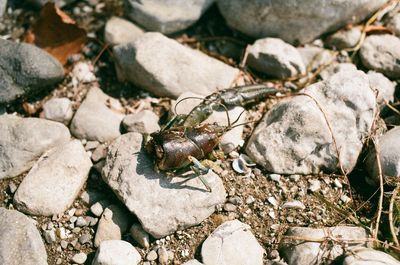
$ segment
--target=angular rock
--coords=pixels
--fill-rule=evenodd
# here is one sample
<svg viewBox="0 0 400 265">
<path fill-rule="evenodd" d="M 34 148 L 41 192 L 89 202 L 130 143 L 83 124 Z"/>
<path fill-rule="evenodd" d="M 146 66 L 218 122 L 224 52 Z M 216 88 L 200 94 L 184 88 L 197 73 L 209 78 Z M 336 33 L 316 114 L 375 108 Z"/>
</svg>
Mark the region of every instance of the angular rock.
<svg viewBox="0 0 400 265">
<path fill-rule="evenodd" d="M 180 177 L 168 178 L 165 174 L 154 171 L 154 165 L 150 158 L 142 148 L 143 138 L 141 134 L 137 133 L 129 133 L 123 135 L 114 141 L 109 147 L 105 165 L 103 169 L 103 179 L 111 188 L 118 197 L 127 207 L 130 211 L 136 215 L 142 225 L 144 230 L 148 232 L 156 238 L 160 238 L 170 234 L 177 230 L 198 224 L 214 212 L 215 206 L 224 202 L 226 196 L 222 181 L 217 175 L 211 172 L 204 176 L 212 188 L 212 192 L 207 192 L 204 186 L 198 178 L 190 175 L 185 178 Z"/>
<path fill-rule="evenodd" d="M 119 240 L 108 240 L 102 242 L 97 250 L 96 254 L 93 261 L 92 265 L 127 265 L 125 264 L 134 265 L 139 264 L 141 257 L 138 251 L 129 243 L 125 241 Z"/>
<path fill-rule="evenodd" d="M 357 45 L 361 38 L 362 33 L 361 32 L 360 28 L 354 27 L 351 28 L 338 31 L 332 35 L 328 37 L 329 38 L 325 41 L 325 45 L 330 48 L 335 48 L 336 50 L 340 50 L 348 48 L 351 48 Z"/>
<path fill-rule="evenodd" d="M 384 182 L 391 183 L 395 185 L 398 183 L 400 176 L 400 126 L 397 126 L 389 131 L 378 139 L 376 143 L 379 148 L 379 153 L 380 161 L 382 169 L 382 174 L 384 178 Z M 379 185 L 379 170 L 376 155 L 375 149 L 371 149 L 368 154 L 366 161 L 366 165 L 368 172 L 368 176 L 366 178 L 367 183 L 371 185 L 375 186 Z"/>
<path fill-rule="evenodd" d="M 131 82 L 138 86 L 151 92 L 158 96 L 164 96 L 176 98 L 184 92 L 190 91 L 202 95 L 207 95 L 217 90 L 217 89 L 230 87 L 239 71 L 234 68 L 208 56 L 196 50 L 183 46 L 176 41 L 168 38 L 159 33 L 146 33 L 135 42 L 116 46 L 113 48 L 118 78 L 122 81 L 126 80 Z"/>
<path fill-rule="evenodd" d="M 105 26 L 104 38 L 107 43 L 113 46 L 134 41 L 140 37 L 144 34 L 144 30 L 127 20 L 117 17 L 111 17 L 107 22 Z"/>
<path fill-rule="evenodd" d="M 297 50 L 300 54 L 302 58 L 305 68 L 309 70 L 315 70 L 319 67 L 323 65 L 327 64 L 334 60 L 334 57 L 331 51 L 319 47 L 311 46 L 307 46 L 305 47 L 301 47 L 297 48 Z"/>
<path fill-rule="evenodd" d="M 228 113 L 222 108 L 213 112 L 203 123 L 207 124 L 211 124 L 215 123 L 221 126 L 228 126 L 228 115 L 230 122 L 237 120 L 236 124 L 243 124 L 246 120 L 246 113 L 243 107 L 237 106 L 238 107 L 229 108 Z M 179 114 L 188 114 L 196 106 L 201 103 L 201 100 L 196 98 L 202 98 L 201 95 L 189 92 L 185 92 L 171 105 L 172 115 Z M 226 132 L 220 139 L 219 147 L 226 153 L 233 151 L 237 147 L 243 145 L 243 139 L 242 137 L 244 126 L 238 126 Z"/>
<path fill-rule="evenodd" d="M 70 134 L 67 127 L 61 123 L 35 118 L 23 118 L 12 115 L 0 115 L 0 179 L 18 176 L 20 174 L 30 169 L 35 162 L 43 153 L 51 148 L 67 142 L 70 138 Z"/>
<path fill-rule="evenodd" d="M 67 98 L 52 98 L 43 105 L 43 118 L 50 120 L 56 121 L 67 125 L 72 118 L 73 114 L 72 106 L 72 102 Z"/>
<path fill-rule="evenodd" d="M 184 29 L 195 23 L 214 1 L 215 0 L 139 0 L 125 0 L 126 8 L 126 15 L 131 19 L 150 31 L 155 31 L 167 34 L 173 33 Z"/>
<path fill-rule="evenodd" d="M 138 132 L 142 134 L 150 134 L 152 133 L 160 130 L 160 127 L 158 123 L 159 117 L 152 111 L 148 110 L 144 110 L 137 113 L 127 115 L 122 121 L 122 124 L 126 131 L 131 132 Z"/>
<path fill-rule="evenodd" d="M 377 103 L 382 107 L 386 105 L 386 102 L 393 102 L 396 85 L 396 83 L 391 81 L 382 74 L 374 71 L 369 70 L 367 74 L 370 82 L 371 88 L 377 91 Z"/>
<path fill-rule="evenodd" d="M 92 165 L 91 161 L 82 144 L 79 140 L 74 140 L 54 148 L 45 153 L 33 167 L 19 186 L 14 196 L 14 203 L 18 210 L 34 215 L 50 216 L 61 213 L 71 205 L 87 179 L 89 171 Z"/>
<path fill-rule="evenodd" d="M 21 97 L 38 92 L 61 81 L 64 76 L 64 70 L 61 64 L 53 57 L 46 52 L 32 45 L 24 43 L 16 43 L 11 41 L 0 39 L 0 105 L 9 103 Z"/>
<path fill-rule="evenodd" d="M 343 261 L 340 265 L 400 265 L 400 262 L 388 254 L 384 252 L 375 250 L 371 248 L 365 248 L 359 247 L 361 248 L 352 249 L 344 256 Z"/>
<path fill-rule="evenodd" d="M 246 148 L 247 154 L 257 163 L 263 166 L 271 172 L 285 174 L 315 174 L 320 172 L 343 170 L 348 173 L 354 168 L 366 137 L 368 135 L 374 119 L 376 110 L 376 101 L 374 93 L 370 86 L 367 75 L 360 71 L 341 71 L 327 80 L 313 84 L 302 90 L 300 95 L 281 101 L 272 108 L 253 132 Z M 338 152 L 340 157 L 338 162 Z"/>
<path fill-rule="evenodd" d="M 382 35 L 371 35 L 366 37 L 360 50 L 360 57 L 363 65 L 369 69 L 377 71 L 382 73 L 389 77 L 394 78 L 400 78 L 400 39 L 395 36 L 387 34 Z"/>
<path fill-rule="evenodd" d="M 396 36 L 400 37 L 400 13 L 397 13 L 390 19 L 386 25 L 386 27 L 387 27 L 393 31 Z"/>
<path fill-rule="evenodd" d="M 87 255 L 85 253 L 81 252 L 76 254 L 72 257 L 71 261 L 77 264 L 84 264 L 87 258 Z"/>
<path fill-rule="evenodd" d="M 219 226 L 203 243 L 201 251 L 202 260 L 205 265 L 252 265 L 263 264 L 263 255 L 265 251 L 260 245 L 250 230 L 250 226 L 237 220 L 228 221 Z"/>
<path fill-rule="evenodd" d="M 91 88 L 86 97 L 75 114 L 71 123 L 70 129 L 72 134 L 79 139 L 83 139 L 102 142 L 110 141 L 116 138 L 120 135 L 120 123 L 124 116 L 124 115 L 113 110 L 108 107 L 108 102 L 117 100 L 106 95 L 97 87 Z"/>
<path fill-rule="evenodd" d="M 335 227 L 318 228 L 298 227 L 292 227 L 287 230 L 285 237 L 280 243 L 279 249 L 282 256 L 288 264 L 306 265 L 315 264 L 329 263 L 328 261 L 332 261 L 343 254 L 343 244 L 346 244 L 346 247 L 352 248 L 362 246 L 366 246 L 368 241 L 368 235 L 365 229 L 360 227 L 342 226 L 337 226 Z M 329 241 L 329 244 L 324 242 L 324 239 Z M 300 238 L 304 238 L 304 240 L 298 239 Z M 333 239 L 329 240 L 329 237 Z"/>
<path fill-rule="evenodd" d="M 277 0 L 250 0 L 246 1 L 238 0 L 217 0 L 219 9 L 229 26 L 255 38 L 272 37 L 278 37 L 289 43 L 305 43 L 310 42 L 325 32 L 334 31 L 350 23 L 354 24 L 366 18 L 384 4 L 387 0 L 354 0 L 343 5 L 343 0 L 334 0 L 322 2 L 319 0 L 310 0 L 306 1 L 298 0 L 289 0 L 285 1 Z"/>
<path fill-rule="evenodd" d="M 301 56 L 295 47 L 277 38 L 265 38 L 257 40 L 254 44 L 249 47 L 247 63 L 250 67 L 262 73 L 282 79 L 301 74 L 305 72 L 305 67 Z"/>
<path fill-rule="evenodd" d="M 4 208 L 0 208 L 0 264 L 9 265 L 47 265 L 47 254 L 40 234 L 32 220 L 20 212 L 13 210 L 8 210 Z"/>
<path fill-rule="evenodd" d="M 130 221 L 130 216 L 128 212 L 124 209 L 116 205 L 112 205 L 105 209 L 99 222 L 94 242 L 97 248 L 103 241 L 110 240 L 121 240 L 123 234 L 127 231 Z"/>
</svg>

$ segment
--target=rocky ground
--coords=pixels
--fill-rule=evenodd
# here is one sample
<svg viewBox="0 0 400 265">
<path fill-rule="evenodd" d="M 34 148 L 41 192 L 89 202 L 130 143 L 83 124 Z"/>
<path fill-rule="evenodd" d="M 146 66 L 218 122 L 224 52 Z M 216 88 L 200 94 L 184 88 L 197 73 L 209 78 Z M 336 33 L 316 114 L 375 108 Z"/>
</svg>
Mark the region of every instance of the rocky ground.
<svg viewBox="0 0 400 265">
<path fill-rule="evenodd" d="M 305 264 L 400 264 L 399 230 L 400 226 L 400 103 L 399 99 L 400 59 L 400 5 L 397 1 L 357 0 L 345 5 L 339 1 L 219 1 L 208 0 L 196 1 L 116 0 L 54 1 L 66 16 L 41 0 L 20 1 L 0 0 L 0 264 L 250 264 Z M 223 88 L 262 83 L 270 89 L 266 98 L 258 97 L 242 106 L 229 106 L 215 110 L 203 123 L 229 126 L 228 118 L 240 125 L 225 133 L 215 151 L 201 162 L 210 169 L 203 176 L 210 185 L 211 192 L 190 169 L 166 173 L 155 169 L 156 155 L 143 148 L 149 134 L 157 132 L 176 114 L 186 114 L 202 102 L 201 98 L 218 91 L 223 96 L 227 95 Z M 235 97 L 250 95 L 242 88 Z"/>
</svg>

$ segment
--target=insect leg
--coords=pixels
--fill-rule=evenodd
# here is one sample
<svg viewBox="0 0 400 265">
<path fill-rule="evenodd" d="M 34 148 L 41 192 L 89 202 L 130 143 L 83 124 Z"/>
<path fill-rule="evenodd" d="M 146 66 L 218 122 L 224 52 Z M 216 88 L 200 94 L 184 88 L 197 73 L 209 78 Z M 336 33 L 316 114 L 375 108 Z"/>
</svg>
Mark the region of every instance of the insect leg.
<svg viewBox="0 0 400 265">
<path fill-rule="evenodd" d="M 212 192 L 212 190 L 208 182 L 204 177 L 203 175 L 207 174 L 209 170 L 208 168 L 201 164 L 201 162 L 194 157 L 192 156 L 188 156 L 189 160 L 195 165 L 191 167 L 192 169 L 197 175 L 203 184 L 207 189 L 210 192 Z"/>
</svg>

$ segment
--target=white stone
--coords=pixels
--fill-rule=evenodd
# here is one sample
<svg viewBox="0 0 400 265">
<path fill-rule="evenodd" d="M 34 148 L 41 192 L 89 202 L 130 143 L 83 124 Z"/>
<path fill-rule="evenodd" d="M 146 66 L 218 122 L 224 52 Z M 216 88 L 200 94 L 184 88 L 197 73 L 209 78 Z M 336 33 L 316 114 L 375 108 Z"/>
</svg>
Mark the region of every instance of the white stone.
<svg viewBox="0 0 400 265">
<path fill-rule="evenodd" d="M 93 72 L 93 67 L 90 63 L 86 62 L 78 62 L 78 63 L 74 65 L 74 67 L 72 71 L 72 75 L 74 79 L 75 78 L 79 81 L 83 83 L 89 83 L 95 81 L 96 81 L 96 77 Z"/>
<path fill-rule="evenodd" d="M 365 248 L 359 247 L 361 248 L 352 249 L 346 254 L 343 260 L 342 265 L 400 265 L 400 262 L 388 254 L 384 252 L 375 250 L 371 248 Z"/>
<path fill-rule="evenodd" d="M 96 254 L 93 261 L 92 265 L 136 265 L 141 261 L 141 257 L 138 251 L 129 243 L 125 241 L 119 240 L 108 240 L 102 242 L 97 250 Z"/>
<path fill-rule="evenodd" d="M 146 153 L 142 148 L 143 136 L 138 133 L 129 133 L 123 135 L 114 141 L 109 147 L 105 165 L 103 169 L 103 179 L 111 188 L 118 197 L 127 207 L 130 211 L 136 215 L 143 227 L 143 229 L 156 238 L 160 238 L 169 235 L 177 230 L 198 224 L 213 213 L 217 204 L 222 204 L 225 200 L 226 194 L 221 179 L 215 174 L 211 172 L 204 176 L 212 188 L 212 192 L 208 192 L 200 180 L 196 177 L 187 176 L 188 178 L 177 177 L 171 178 L 160 172 L 155 172 L 153 163 Z"/>
<path fill-rule="evenodd" d="M 70 142 L 50 150 L 44 154 L 25 177 L 19 186 L 14 196 L 14 204 L 18 210 L 35 215 L 51 216 L 62 212 L 72 205 L 80 190 L 86 181 L 92 164 L 83 146 L 79 140 L 72 140 Z"/>
<path fill-rule="evenodd" d="M 153 93 L 158 96 L 176 98 L 184 92 L 190 91 L 198 94 L 207 95 L 219 89 L 230 87 L 239 72 L 238 70 L 198 51 L 182 45 L 176 41 L 166 37 L 159 33 L 145 33 L 143 36 L 134 42 L 115 46 L 113 50 L 115 58 L 116 68 L 119 80 L 124 81 L 129 81 L 136 85 Z"/>
<path fill-rule="evenodd" d="M 263 256 L 265 252 L 249 229 L 251 227 L 237 220 L 232 221 L 228 221 L 219 226 L 203 243 L 201 251 L 202 260 L 205 265 L 259 265 L 263 264 Z"/>
<path fill-rule="evenodd" d="M 67 125 L 73 116 L 72 103 L 68 98 L 53 98 L 49 100 L 43 105 L 43 117 L 46 119 L 55 121 L 63 123 Z"/>
<path fill-rule="evenodd" d="M 144 110 L 137 113 L 127 115 L 122 121 L 122 124 L 126 130 L 126 131 L 131 132 L 138 132 L 144 134 L 150 134 L 152 133 L 160 130 L 160 127 L 158 123 L 159 117 L 153 112 L 149 110 Z"/>
<path fill-rule="evenodd" d="M 85 260 L 86 262 L 87 256 L 85 253 L 81 252 L 79 253 L 74 255 L 71 260 L 75 263 L 80 264 L 84 264 Z"/>
<path fill-rule="evenodd" d="M 358 44 L 361 38 L 362 32 L 361 34 L 361 29 L 356 27 L 353 27 L 349 29 L 345 29 L 338 31 L 330 36 L 329 37 L 325 42 L 325 45 L 331 48 L 334 48 L 338 50 L 349 48 L 352 48 Z"/>
<path fill-rule="evenodd" d="M 249 47 L 248 52 L 247 64 L 252 68 L 258 71 L 277 78 L 283 79 L 304 73 L 305 71 L 305 66 L 302 57 L 295 47 L 277 38 L 265 38 L 257 40 L 254 44 Z"/>
<path fill-rule="evenodd" d="M 105 26 L 104 38 L 107 43 L 111 45 L 117 45 L 134 41 L 140 37 L 144 34 L 144 30 L 127 20 L 117 17 L 111 17 L 107 22 Z"/>
</svg>

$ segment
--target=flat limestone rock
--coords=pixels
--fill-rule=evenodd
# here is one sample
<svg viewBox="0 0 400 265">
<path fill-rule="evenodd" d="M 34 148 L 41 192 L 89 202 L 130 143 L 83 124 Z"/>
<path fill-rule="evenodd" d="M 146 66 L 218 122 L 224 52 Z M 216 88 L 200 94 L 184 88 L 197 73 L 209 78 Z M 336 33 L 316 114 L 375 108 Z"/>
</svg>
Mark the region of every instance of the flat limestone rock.
<svg viewBox="0 0 400 265">
<path fill-rule="evenodd" d="M 200 180 L 192 175 L 185 178 L 179 177 L 168 178 L 164 173 L 157 173 L 154 169 L 154 164 L 145 152 L 142 147 L 143 142 L 142 135 L 138 133 L 129 133 L 123 135 L 114 141 L 109 147 L 105 166 L 103 169 L 103 179 L 111 188 L 117 196 L 126 206 L 131 212 L 135 214 L 141 223 L 144 230 L 151 234 L 154 238 L 160 238 L 170 234 L 177 230 L 198 224 L 214 212 L 215 206 L 224 202 L 226 195 L 222 181 L 217 175 L 211 172 L 204 176 L 212 188 L 212 192 L 208 192 Z"/>
<path fill-rule="evenodd" d="M 115 46 L 113 50 L 115 57 L 116 68 L 118 77 L 121 81 L 128 81 L 153 93 L 158 96 L 176 98 L 183 93 L 189 91 L 203 95 L 207 95 L 219 89 L 230 87 L 240 70 L 234 68 L 204 54 L 180 44 L 176 41 L 166 37 L 159 33 L 150 32 L 145 34 L 136 41 L 122 45 Z"/>
<path fill-rule="evenodd" d="M 377 110 L 375 94 L 370 85 L 367 75 L 360 71 L 341 71 L 324 81 L 313 84 L 301 91 L 299 95 L 280 101 L 268 112 L 254 131 L 248 142 L 246 149 L 247 154 L 257 163 L 263 166 L 271 172 L 285 174 L 316 174 L 322 171 L 327 172 L 343 170 L 348 173 L 354 168 L 366 137 L 369 133 Z M 338 153 L 340 158 L 338 162 Z"/>
<path fill-rule="evenodd" d="M 32 219 L 17 211 L 13 210 L 8 210 L 4 208 L 0 208 L 0 264 L 9 265 L 47 265 L 47 254 L 41 236 Z"/>
<path fill-rule="evenodd" d="M 93 261 L 92 265 L 137 265 L 141 261 L 141 257 L 138 251 L 128 242 L 120 240 L 109 240 L 102 242 L 97 250 L 96 254 Z"/>
<path fill-rule="evenodd" d="M 375 250 L 370 248 L 359 247 L 361 248 L 352 249 L 346 254 L 343 260 L 342 265 L 400 265 L 400 262 L 388 254 L 384 252 Z"/>
<path fill-rule="evenodd" d="M 150 31 L 155 31 L 167 34 L 179 31 L 184 29 L 195 23 L 214 1 L 215 0 L 139 0 L 125 0 L 126 15 Z"/>
<path fill-rule="evenodd" d="M 64 125 L 60 123 L 43 119 L 33 118 L 23 118 L 12 115 L 0 115 L 0 179 L 14 177 L 30 169 L 37 159 L 46 151 L 56 146 L 60 145 L 69 141 L 70 135 L 68 128 Z"/>
<path fill-rule="evenodd" d="M 250 230 L 251 227 L 237 220 L 228 221 L 219 226 L 203 243 L 201 251 L 202 260 L 205 265 L 259 265 L 263 264 L 263 258 L 264 250 L 260 245 Z"/>
<path fill-rule="evenodd" d="M 111 141 L 121 135 L 120 130 L 120 125 L 122 120 L 125 115 L 109 108 L 107 104 L 111 101 L 115 101 L 115 100 L 102 92 L 100 88 L 92 87 L 88 93 L 85 99 L 80 106 L 72 120 L 70 127 L 72 135 L 80 139 L 87 139 L 85 140 L 104 142 Z"/>
<path fill-rule="evenodd" d="M 20 184 L 14 196 L 14 203 L 18 210 L 29 214 L 36 215 L 50 216 L 61 213 L 71 205 L 87 179 L 92 163 L 82 144 L 79 140 L 74 140 L 54 148 L 45 153 L 33 167 Z"/>
<path fill-rule="evenodd" d="M 350 248 L 363 246 L 367 246 L 368 236 L 366 230 L 360 227 L 342 226 L 337 226 L 335 227 L 318 228 L 298 227 L 293 227 L 289 228 L 285 235 L 284 239 L 280 243 L 279 250 L 285 260 L 289 264 L 303 265 L 318 264 L 322 264 L 322 261 L 332 261 L 343 254 L 343 244 Z M 304 238 L 304 240 L 298 239 L 300 238 Z M 326 243 L 323 242 L 327 239 Z"/>
<path fill-rule="evenodd" d="M 10 103 L 18 98 L 35 93 L 59 82 L 64 78 L 64 70 L 61 64 L 56 59 L 46 52 L 39 48 L 33 45 L 24 43 L 18 43 L 6 40 L 0 39 L 0 105 Z"/>
<path fill-rule="evenodd" d="M 325 1 L 315 0 L 251 0 L 216 0 L 220 11 L 229 26 L 255 38 L 272 37 L 280 38 L 285 41 L 294 44 L 298 43 L 302 44 L 310 42 L 325 32 L 329 32 L 334 31 L 348 24 L 356 24 L 370 15 L 388 1 L 386 0 L 354 0 L 350 1 L 336 0 Z"/>
<path fill-rule="evenodd" d="M 131 22 L 121 18 L 117 17 L 111 17 L 107 22 L 105 26 L 104 38 L 106 42 L 112 45 L 116 45 L 130 42 L 134 41 L 140 37 L 144 34 L 144 30 L 139 27 Z"/>
</svg>

